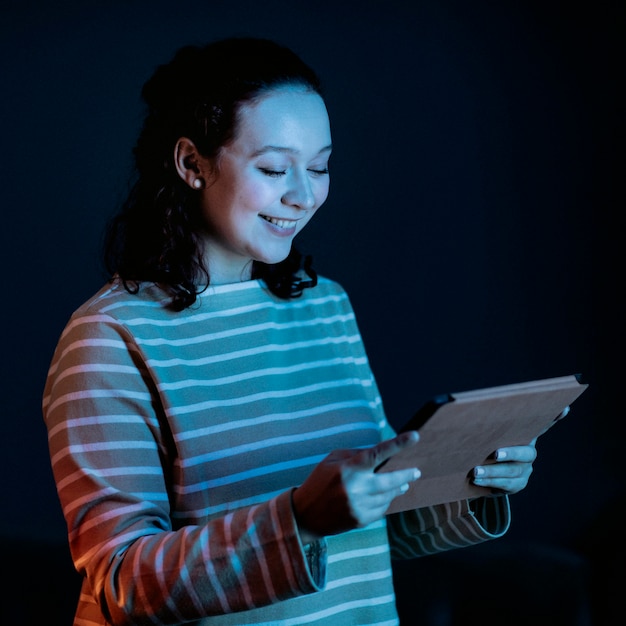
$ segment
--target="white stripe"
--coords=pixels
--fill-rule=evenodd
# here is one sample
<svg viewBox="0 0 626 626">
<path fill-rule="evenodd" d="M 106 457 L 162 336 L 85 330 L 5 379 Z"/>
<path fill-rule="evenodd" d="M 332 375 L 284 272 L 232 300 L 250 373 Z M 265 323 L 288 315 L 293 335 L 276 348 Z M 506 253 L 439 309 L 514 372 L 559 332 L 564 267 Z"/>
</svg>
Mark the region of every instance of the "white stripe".
<svg viewBox="0 0 626 626">
<path fill-rule="evenodd" d="M 311 613 L 298 617 L 287 619 L 281 619 L 280 624 L 283 626 L 294 626 L 309 623 L 321 619 L 327 618 L 347 611 L 351 611 L 360 607 L 377 606 L 384 604 L 391 604 L 395 603 L 395 598 L 393 594 L 388 595 L 342 603 L 323 610 Z M 256 626 L 276 626 L 276 622 L 259 622 Z M 398 622 L 390 622 L 394 624 Z"/>
<path fill-rule="evenodd" d="M 390 579 L 392 576 L 391 570 L 388 569 L 376 572 L 367 572 L 362 574 L 344 577 L 331 582 L 327 584 L 326 589 L 329 590 L 355 584 L 366 583 L 378 580 Z"/>
<path fill-rule="evenodd" d="M 355 318 L 353 314 L 346 315 L 338 315 L 326 318 L 319 318 L 303 321 L 295 321 L 283 323 L 273 322 L 243 326 L 217 332 L 209 333 L 181 339 L 170 339 L 161 337 L 157 338 L 147 339 L 136 338 L 138 344 L 148 346 L 158 346 L 162 345 L 171 346 L 177 346 L 196 345 L 198 344 L 245 334 L 249 334 L 271 330 L 288 330 L 296 328 L 306 328 L 319 325 L 325 326 L 339 322 L 345 323 Z"/>
<path fill-rule="evenodd" d="M 81 365 L 70 367 L 61 372 L 55 380 L 55 384 L 69 376 L 92 372 L 104 372 L 136 375 L 138 371 L 137 366 L 129 366 L 97 363 L 93 364 Z"/>
<path fill-rule="evenodd" d="M 178 520 L 192 518 L 196 520 L 202 518 L 206 518 L 225 513 L 236 509 L 254 505 L 262 505 L 285 492 L 284 488 L 268 492 L 256 494 L 252 496 L 226 502 L 221 502 L 214 506 L 208 506 L 195 509 L 175 510 L 171 511 L 171 519 Z"/>
<path fill-rule="evenodd" d="M 228 602 L 227 594 L 224 589 L 215 570 L 211 553 L 210 538 L 208 527 L 205 527 L 204 532 L 201 533 L 202 549 L 203 558 L 205 565 L 205 570 L 210 580 L 211 584 L 215 590 L 219 600 L 223 613 L 227 613 L 231 612 L 230 606 Z"/>
<path fill-rule="evenodd" d="M 254 604 L 250 587 L 246 578 L 244 568 L 238 553 L 234 549 L 229 552 L 229 562 L 228 567 L 235 575 L 239 583 L 239 587 L 243 595 L 248 608 L 254 608 Z M 233 536 L 232 529 L 233 514 L 231 513 L 225 517 L 223 526 L 225 545 L 230 546 L 235 546 L 239 536 Z"/>
<path fill-rule="evenodd" d="M 350 560 L 354 558 L 367 558 L 374 555 L 389 553 L 389 545 L 385 543 L 374 547 L 363 549 L 346 551 L 328 556 L 328 564 L 346 560 Z M 381 524 L 372 525 L 367 528 L 373 528 Z"/>
<path fill-rule="evenodd" d="M 156 450 L 156 443 L 154 442 L 139 440 L 140 441 L 126 440 L 119 441 L 82 444 L 74 444 L 60 449 L 51 459 L 53 465 L 69 454 L 91 452 L 96 452 L 106 450 L 120 450 L 124 449 L 131 450 L 147 449 L 152 450 Z"/>
<path fill-rule="evenodd" d="M 208 489 L 220 487 L 252 478 L 256 478 L 270 474 L 309 465 L 317 465 L 327 454 L 321 454 L 297 459 L 293 461 L 286 461 L 264 466 L 257 467 L 251 470 L 226 475 L 218 478 L 210 479 L 201 482 L 191 483 L 187 485 L 175 485 L 174 492 L 181 495 L 204 491 Z"/>
<path fill-rule="evenodd" d="M 279 376 L 321 368 L 347 364 L 363 365 L 367 362 L 365 358 L 348 357 L 342 358 L 337 358 L 333 359 L 308 362 L 286 367 L 276 367 L 254 370 L 249 372 L 207 380 L 203 379 L 186 379 L 182 381 L 170 383 L 159 383 L 158 388 L 162 391 L 166 391 L 183 389 L 189 387 L 205 387 L 225 385 L 267 376 Z"/>
<path fill-rule="evenodd" d="M 83 427 L 120 423 L 125 424 L 143 424 L 144 420 L 137 414 L 121 414 L 119 415 L 100 415 L 85 417 L 68 419 L 51 428 L 49 432 L 50 439 L 60 431 Z"/>
<path fill-rule="evenodd" d="M 359 430 L 374 430 L 378 432 L 377 426 L 371 422 L 354 422 L 324 429 L 307 432 L 300 432 L 296 434 L 264 439 L 246 443 L 228 448 L 224 448 L 193 457 L 189 457 L 185 459 L 181 459 L 180 466 L 184 468 L 192 467 L 199 464 L 211 462 L 238 455 L 239 454 L 248 454 L 255 450 L 263 449 L 275 446 L 296 443 L 333 436 L 337 434 Z"/>
<path fill-rule="evenodd" d="M 142 537 L 155 535 L 154 531 L 146 533 L 146 529 L 135 529 L 125 533 L 121 533 L 114 536 L 101 543 L 94 545 L 88 550 L 80 555 L 75 561 L 76 568 L 80 570 L 91 560 L 98 560 L 98 554 L 106 554 L 107 557 L 118 552 L 117 547 L 131 544 L 138 539 Z M 98 584 L 100 592 L 107 580 L 103 577 Z M 75 534 L 79 537 L 84 533 L 84 526 L 80 528 L 81 532 Z M 88 540 L 85 544 L 89 544 Z"/>
<path fill-rule="evenodd" d="M 230 318 L 255 312 L 268 308 L 279 311 L 286 309 L 290 310 L 315 307 L 321 304 L 345 300 L 345 295 L 331 295 L 301 301 L 291 300 L 285 303 L 281 302 L 268 301 L 255 304 L 231 308 L 192 315 L 178 316 L 167 319 L 156 320 L 152 318 L 140 317 L 124 319 L 123 324 L 130 327 L 143 325 L 154 327 L 179 327 L 188 324 L 194 325 L 205 320 L 226 317 Z M 123 308 L 128 304 L 124 301 L 101 309 L 108 312 L 118 308 Z"/>
<path fill-rule="evenodd" d="M 79 317 L 72 317 L 61 334 L 60 339 L 64 338 L 68 334 L 75 328 L 82 325 L 101 322 L 108 324 L 116 321 L 111 316 L 102 314 L 92 314 L 90 315 L 82 315 Z"/>
<path fill-rule="evenodd" d="M 103 468 L 98 468 L 97 473 L 88 469 L 82 468 L 67 475 L 57 483 L 57 489 L 60 490 L 77 481 L 86 477 L 94 477 L 97 479 L 101 477 L 138 476 L 162 476 L 163 470 L 159 464 L 152 466 L 136 466 Z"/>
<path fill-rule="evenodd" d="M 280 391 L 275 391 L 263 392 L 235 398 L 227 398 L 223 400 L 210 400 L 181 406 L 171 407 L 166 410 L 167 417 L 169 417 L 225 407 L 239 406 L 269 399 L 290 398 L 351 385 L 367 387 L 371 385 L 371 380 L 367 379 L 350 378 L 346 379 L 333 381 Z"/>
<path fill-rule="evenodd" d="M 192 578 L 192 573 L 186 560 L 180 559 L 181 566 L 180 569 L 180 578 L 184 581 L 185 588 L 191 597 L 193 603 L 196 610 L 199 614 L 203 611 L 204 606 L 203 601 L 196 590 L 196 587 Z M 182 538 L 181 541 L 181 545 L 187 545 L 189 541 L 188 535 L 196 529 L 192 526 L 186 526 L 181 529 Z M 167 589 L 166 593 L 171 596 L 171 589 Z M 193 571 L 194 575 L 196 571 L 195 565 Z"/>
<path fill-rule="evenodd" d="M 212 356 L 195 359 L 184 359 L 178 358 L 162 360 L 158 359 L 149 359 L 145 362 L 150 366 L 155 367 L 168 367 L 181 365 L 194 366 L 201 366 L 216 363 L 220 363 L 226 360 L 244 358 L 262 353 L 271 351 L 278 352 L 283 352 L 301 349 L 305 349 L 319 346 L 346 343 L 351 344 L 359 342 L 359 335 L 351 335 L 353 336 L 330 337 L 320 340 L 315 340 L 296 342 L 292 342 L 285 344 L 266 344 L 255 348 L 230 352 Z"/>
<path fill-rule="evenodd" d="M 137 348 L 132 344 L 127 344 L 121 340 L 99 338 L 97 339 L 88 339 L 78 340 L 71 343 L 56 357 L 54 362 L 49 369 L 48 376 L 50 376 L 56 372 L 64 358 L 71 352 L 78 349 L 88 347 L 108 347 L 123 350 L 129 352 L 137 352 Z"/>
<path fill-rule="evenodd" d="M 307 409 L 283 413 L 274 413 L 247 419 L 240 419 L 234 422 L 232 421 L 221 424 L 180 432 L 175 435 L 175 441 L 180 442 L 195 438 L 214 434 L 218 434 L 241 428 L 246 428 L 254 426 L 259 426 L 266 423 L 282 421 L 289 421 L 332 412 L 355 408 L 373 408 L 378 406 L 379 402 L 369 402 L 365 400 L 357 400 L 353 401 L 339 402 L 320 405 Z"/>
<path fill-rule="evenodd" d="M 135 392 L 117 389 L 113 390 L 101 390 L 97 389 L 87 391 L 73 392 L 61 396 L 47 408 L 49 413 L 61 405 L 69 402 L 99 398 L 129 399 L 138 400 L 150 403 L 151 397 L 149 393 Z"/>
</svg>

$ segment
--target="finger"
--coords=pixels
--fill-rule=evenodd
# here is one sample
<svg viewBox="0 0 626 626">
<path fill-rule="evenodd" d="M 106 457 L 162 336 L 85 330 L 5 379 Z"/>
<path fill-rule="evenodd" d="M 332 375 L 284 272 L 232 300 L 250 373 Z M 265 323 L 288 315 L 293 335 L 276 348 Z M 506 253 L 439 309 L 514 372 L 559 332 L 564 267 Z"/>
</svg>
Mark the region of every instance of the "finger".
<svg viewBox="0 0 626 626">
<path fill-rule="evenodd" d="M 381 500 L 379 505 L 369 504 L 367 508 L 356 514 L 357 527 L 364 527 L 372 523 L 381 519 L 385 514 L 389 507 L 393 498 L 389 499 Z"/>
<path fill-rule="evenodd" d="M 373 470 L 381 464 L 399 452 L 416 444 L 419 439 L 419 434 L 415 431 L 408 431 L 390 439 L 382 442 L 372 447 L 361 450 L 358 454 L 354 456 L 352 461 L 355 466 L 365 470 Z"/>
<path fill-rule="evenodd" d="M 543 435 L 558 422 L 560 421 L 568 415 L 570 411 L 570 406 L 568 405 L 557 415 L 551 423 L 542 430 L 540 434 Z"/>
<path fill-rule="evenodd" d="M 494 457 L 496 463 L 517 462 L 531 463 L 535 461 L 537 456 L 536 448 L 532 445 L 506 447 L 500 448 L 495 452 Z"/>
<path fill-rule="evenodd" d="M 419 478 L 422 472 L 417 468 L 408 468 L 410 469 L 396 470 L 392 472 L 381 473 L 377 473 L 368 481 L 371 486 L 371 493 L 380 494 L 389 494 L 394 497 L 408 491 L 410 484 Z"/>
<path fill-rule="evenodd" d="M 386 482 L 386 487 L 376 492 L 369 493 L 366 498 L 360 498 L 355 504 L 353 510 L 353 515 L 359 522 L 359 526 L 368 524 L 380 518 L 385 514 L 393 500 L 397 497 L 405 493 L 409 490 L 409 482 L 399 481 L 394 481 L 395 485 L 392 487 L 393 474 L 399 475 L 402 472 L 395 472 L 381 476 L 375 475 L 370 475 L 370 482 L 378 481 L 379 477 L 384 479 L 380 482 Z M 410 476 L 411 480 L 416 476 Z M 420 474 L 416 470 L 415 474 Z"/>
<path fill-rule="evenodd" d="M 567 416 L 570 411 L 570 407 L 568 404 L 554 420 L 554 422 L 560 421 L 562 419 Z"/>
<path fill-rule="evenodd" d="M 532 471 L 532 465 L 528 463 L 507 463 L 505 464 L 495 464 L 475 467 L 471 475 L 476 479 L 483 481 L 489 481 L 504 478 L 516 478 L 528 474 Z"/>
<path fill-rule="evenodd" d="M 523 476 L 516 478 L 504 478 L 488 480 L 475 480 L 476 485 L 487 489 L 491 489 L 494 493 L 504 493 L 511 494 L 516 493 L 524 489 L 528 484 L 529 476 Z"/>
</svg>

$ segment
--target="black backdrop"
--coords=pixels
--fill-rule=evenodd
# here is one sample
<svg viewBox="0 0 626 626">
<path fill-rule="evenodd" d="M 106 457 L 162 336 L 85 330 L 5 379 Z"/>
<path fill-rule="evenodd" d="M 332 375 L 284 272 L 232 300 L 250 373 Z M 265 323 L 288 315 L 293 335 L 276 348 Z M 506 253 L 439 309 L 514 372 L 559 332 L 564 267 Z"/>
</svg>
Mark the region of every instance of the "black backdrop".
<svg viewBox="0 0 626 626">
<path fill-rule="evenodd" d="M 104 279 L 98 260 L 101 230 L 125 192 L 131 151 L 140 120 L 139 88 L 158 63 L 167 61 L 179 46 L 229 35 L 264 35 L 290 45 L 318 70 L 324 80 L 333 131 L 330 199 L 300 239 L 300 247 L 314 254 L 318 271 L 340 281 L 349 291 L 391 422 L 398 426 L 430 394 L 583 372 L 592 386 L 565 421 L 540 440 L 536 471 L 527 490 L 512 499 L 514 519 L 507 541 L 534 541 L 572 547 L 605 508 L 624 492 L 619 431 L 624 307 L 623 242 L 617 219 L 625 204 L 618 182 L 618 144 L 623 138 L 617 89 L 623 78 L 624 15 L 617 2 L 571 3 L 429 0 L 418 2 L 362 0 L 358 3 L 323 0 L 296 2 L 120 0 L 47 3 L 4 1 L 0 10 L 0 86 L 3 307 L 1 465 L 4 482 L 0 534 L 9 539 L 65 542 L 65 531 L 50 470 L 40 404 L 46 372 L 56 340 L 72 310 L 95 291 Z"/>
</svg>

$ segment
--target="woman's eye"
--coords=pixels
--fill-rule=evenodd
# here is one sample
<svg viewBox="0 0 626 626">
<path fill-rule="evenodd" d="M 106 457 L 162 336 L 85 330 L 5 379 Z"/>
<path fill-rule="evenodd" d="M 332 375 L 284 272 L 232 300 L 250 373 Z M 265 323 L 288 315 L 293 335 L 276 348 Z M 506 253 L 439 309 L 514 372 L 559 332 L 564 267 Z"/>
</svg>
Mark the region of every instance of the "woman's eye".
<svg viewBox="0 0 626 626">
<path fill-rule="evenodd" d="M 315 175 L 321 176 L 329 173 L 329 171 L 328 167 L 324 168 L 310 168 L 309 171 L 310 172 Z"/>
<path fill-rule="evenodd" d="M 284 170 L 275 170 L 268 168 L 259 168 L 260 171 L 264 174 L 271 177 L 279 177 L 285 174 L 287 172 Z"/>
</svg>

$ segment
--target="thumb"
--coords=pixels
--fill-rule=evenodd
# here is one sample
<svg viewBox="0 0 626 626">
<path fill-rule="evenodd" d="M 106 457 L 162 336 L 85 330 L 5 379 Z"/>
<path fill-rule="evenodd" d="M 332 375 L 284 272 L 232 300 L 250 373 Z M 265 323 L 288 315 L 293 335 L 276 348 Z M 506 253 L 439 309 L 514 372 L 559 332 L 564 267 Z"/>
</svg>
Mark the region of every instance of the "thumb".
<svg viewBox="0 0 626 626">
<path fill-rule="evenodd" d="M 419 434 L 415 431 L 407 431 L 391 439 L 382 442 L 372 447 L 361 450 L 358 454 L 353 457 L 353 464 L 360 469 L 374 471 L 377 467 L 402 450 L 411 447 L 417 443 L 419 439 Z"/>
</svg>

